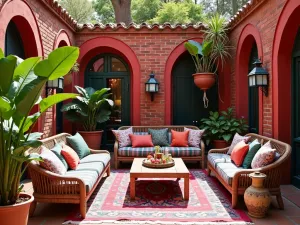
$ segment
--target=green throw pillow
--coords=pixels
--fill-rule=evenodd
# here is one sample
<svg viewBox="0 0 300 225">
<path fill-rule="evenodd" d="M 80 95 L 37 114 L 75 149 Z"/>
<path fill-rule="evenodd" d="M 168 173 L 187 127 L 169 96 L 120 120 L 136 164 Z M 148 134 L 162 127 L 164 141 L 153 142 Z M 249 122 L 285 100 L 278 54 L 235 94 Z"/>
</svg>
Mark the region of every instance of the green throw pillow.
<svg viewBox="0 0 300 225">
<path fill-rule="evenodd" d="M 152 129 L 148 129 L 148 133 L 151 134 L 152 138 L 152 141 L 155 147 L 156 145 L 161 146 L 169 146 L 168 139 L 168 128 L 164 128 L 166 129 L 158 129 L 160 130 Z"/>
<path fill-rule="evenodd" d="M 51 150 L 59 159 L 63 164 L 68 171 L 68 165 L 66 161 L 62 155 L 61 154 L 62 146 L 60 144 L 56 143 L 55 145 Z"/>
<path fill-rule="evenodd" d="M 244 159 L 242 167 L 246 169 L 251 168 L 251 164 L 254 157 L 257 152 L 261 147 L 261 145 L 257 139 L 254 140 L 254 141 L 249 144 L 249 150 L 245 158 Z"/>
<path fill-rule="evenodd" d="M 88 146 L 82 136 L 78 133 L 77 133 L 73 136 L 67 137 L 67 140 L 68 142 L 78 155 L 80 159 L 81 159 L 90 154 L 90 150 Z"/>
</svg>

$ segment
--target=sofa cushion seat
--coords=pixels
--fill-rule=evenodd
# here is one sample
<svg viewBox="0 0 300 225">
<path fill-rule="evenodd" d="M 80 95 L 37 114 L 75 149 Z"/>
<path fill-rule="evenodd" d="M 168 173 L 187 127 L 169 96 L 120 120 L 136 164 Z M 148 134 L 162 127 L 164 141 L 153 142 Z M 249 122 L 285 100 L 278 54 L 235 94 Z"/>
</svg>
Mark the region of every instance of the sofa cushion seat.
<svg viewBox="0 0 300 225">
<path fill-rule="evenodd" d="M 212 153 L 208 154 L 208 162 L 216 169 L 217 164 L 220 163 L 231 163 L 231 159 L 230 155 L 226 154 L 225 154 Z"/>
<path fill-rule="evenodd" d="M 145 157 L 151 153 L 154 153 L 154 147 L 141 147 L 137 148 L 127 147 L 123 147 L 118 149 L 118 155 L 121 156 L 141 157 Z M 201 156 L 201 150 L 200 148 L 192 147 L 167 147 L 168 148 L 168 152 L 172 155 L 172 157 L 194 156 Z M 163 152 L 166 147 L 164 147 L 163 147 L 162 150 Z"/>
<path fill-rule="evenodd" d="M 80 160 L 80 164 L 82 164 L 94 162 L 102 162 L 103 166 L 106 167 L 110 161 L 111 157 L 110 158 L 110 154 L 91 154 L 85 157 Z"/>
<path fill-rule="evenodd" d="M 93 171 L 97 172 L 98 176 L 100 176 L 104 169 L 104 164 L 101 162 L 88 162 L 90 163 L 85 163 L 79 164 L 75 171 Z"/>
<path fill-rule="evenodd" d="M 232 185 L 232 182 L 234 175 L 239 171 L 243 169 L 238 167 L 235 164 L 231 163 L 219 163 L 216 165 L 216 169 L 218 173 L 228 185 Z"/>
<path fill-rule="evenodd" d="M 96 182 L 98 178 L 99 177 L 97 172 L 94 170 L 79 170 L 81 171 L 75 170 L 68 170 L 64 176 L 69 177 L 73 177 L 81 179 L 84 183 L 86 187 L 86 191 L 87 193 L 91 191 Z"/>
</svg>

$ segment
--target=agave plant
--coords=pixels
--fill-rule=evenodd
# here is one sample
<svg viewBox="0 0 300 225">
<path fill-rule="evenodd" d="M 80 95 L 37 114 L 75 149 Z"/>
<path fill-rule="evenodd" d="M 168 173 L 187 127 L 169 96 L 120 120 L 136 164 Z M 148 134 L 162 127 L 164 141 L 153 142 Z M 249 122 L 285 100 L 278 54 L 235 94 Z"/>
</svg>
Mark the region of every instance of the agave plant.
<svg viewBox="0 0 300 225">
<path fill-rule="evenodd" d="M 19 194 L 22 189 L 20 185 L 20 179 L 26 168 L 26 166 L 22 169 L 23 164 L 32 160 L 42 160 L 38 155 L 25 155 L 25 151 L 32 147 L 37 148 L 43 143 L 39 140 L 43 133 L 32 133 L 32 129 L 40 116 L 47 111 L 47 109 L 60 102 L 77 96 L 77 94 L 69 93 L 64 93 L 48 96 L 42 100 L 41 93 L 45 85 L 48 80 L 54 80 L 67 74 L 75 63 L 79 55 L 79 49 L 75 47 L 63 47 L 53 51 L 49 54 L 48 59 L 43 60 L 39 57 L 35 57 L 24 60 L 12 55 L 5 57 L 0 48 L 0 136 L 0 206 L 11 205 L 17 201 Z M 38 106 L 38 111 L 32 115 L 31 113 L 34 106 Z"/>
<path fill-rule="evenodd" d="M 72 122 L 77 122 L 82 124 L 85 131 L 95 131 L 98 123 L 103 123 L 108 120 L 111 113 L 111 108 L 115 103 L 110 99 L 111 93 L 109 94 L 110 88 L 104 88 L 100 90 L 96 90 L 90 87 L 86 88 L 78 87 L 80 86 L 74 86 L 80 95 L 71 102 L 67 104 L 62 107 L 61 111 L 65 113 L 66 118 Z"/>
</svg>

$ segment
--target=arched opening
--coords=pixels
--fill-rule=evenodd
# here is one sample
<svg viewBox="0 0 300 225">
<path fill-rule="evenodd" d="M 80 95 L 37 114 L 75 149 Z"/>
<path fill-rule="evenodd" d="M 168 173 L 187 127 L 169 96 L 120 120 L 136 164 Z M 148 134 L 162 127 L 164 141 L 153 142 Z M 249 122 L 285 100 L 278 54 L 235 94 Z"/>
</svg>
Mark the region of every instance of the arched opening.
<svg viewBox="0 0 300 225">
<path fill-rule="evenodd" d="M 192 75 L 195 73 L 195 66 L 193 61 L 191 57 L 188 52 L 184 52 L 176 61 L 173 67 L 172 72 L 172 94 L 173 118 L 172 124 L 177 125 L 194 125 L 199 126 L 202 118 L 208 117 L 210 111 L 218 111 L 218 102 L 217 85 L 215 85 L 207 91 L 207 96 L 209 100 L 208 108 L 204 108 L 203 100 L 203 93 L 194 83 Z"/>
<path fill-rule="evenodd" d="M 21 35 L 16 25 L 13 21 L 10 21 L 7 27 L 5 37 L 5 55 L 15 55 L 23 59 L 25 58 L 25 54 L 24 45 L 22 40 Z"/>
<path fill-rule="evenodd" d="M 104 88 L 111 88 L 111 98 L 115 103 L 112 109 L 112 113 L 110 117 L 110 120 L 103 124 L 99 125 L 99 129 L 104 130 L 102 142 L 103 145 L 109 148 L 112 148 L 114 141 L 114 136 L 111 130 L 113 129 L 117 129 L 121 126 L 131 125 L 130 116 L 130 72 L 127 64 L 122 57 L 116 55 L 107 53 L 98 55 L 91 60 L 88 64 L 85 71 L 85 78 L 84 87 L 91 87 L 97 90 Z"/>
</svg>

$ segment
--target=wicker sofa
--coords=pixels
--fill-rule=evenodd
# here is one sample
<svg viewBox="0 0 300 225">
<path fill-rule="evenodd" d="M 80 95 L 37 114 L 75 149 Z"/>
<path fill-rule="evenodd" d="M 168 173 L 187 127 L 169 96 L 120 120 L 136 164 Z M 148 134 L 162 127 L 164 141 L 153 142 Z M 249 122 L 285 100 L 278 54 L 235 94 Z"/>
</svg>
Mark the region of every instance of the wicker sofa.
<svg viewBox="0 0 300 225">
<path fill-rule="evenodd" d="M 132 162 L 134 158 L 141 157 L 146 157 L 150 153 L 154 151 L 154 148 L 149 147 L 143 148 L 136 148 L 128 147 L 120 148 L 117 139 L 114 145 L 114 159 L 115 167 L 117 170 L 121 162 Z M 186 161 L 196 161 L 200 162 L 200 167 L 205 168 L 204 164 L 205 146 L 203 141 L 201 141 L 199 148 L 191 147 L 168 147 L 170 152 L 173 157 L 179 157 Z M 185 127 L 191 129 L 199 130 L 199 128 L 194 126 L 175 126 L 169 125 L 171 126 L 132 126 L 133 129 L 133 133 L 142 135 L 148 133 L 148 129 L 161 129 L 168 128 L 170 133 L 171 129 L 177 131 L 183 131 Z M 124 126 L 119 128 L 119 130 L 124 130 L 130 128 L 131 126 Z M 170 141 L 170 134 L 169 136 L 169 143 Z"/>
<path fill-rule="evenodd" d="M 276 196 L 278 204 L 280 209 L 284 209 L 284 206 L 282 198 L 280 189 L 281 175 L 283 164 L 290 156 L 291 152 L 291 146 L 287 144 L 277 140 L 263 136 L 255 134 L 250 133 L 245 136 L 250 136 L 250 141 L 257 139 L 263 144 L 270 140 L 272 148 L 276 149 L 279 154 L 280 154 L 280 158 L 271 164 L 267 166 L 261 168 L 253 169 L 245 169 L 236 167 L 231 161 L 230 157 L 227 153 L 229 148 L 219 149 L 213 149 L 208 152 L 208 174 L 210 175 L 211 171 L 213 171 L 217 178 L 223 185 L 232 195 L 232 207 L 235 208 L 237 204 L 238 198 L 239 195 L 243 195 L 245 191 L 252 183 L 251 179 L 248 175 L 255 171 L 259 171 L 267 175 L 267 177 L 264 183 L 265 187 L 268 188 L 271 194 L 272 195 Z"/>
<path fill-rule="evenodd" d="M 59 175 L 51 172 L 40 167 L 38 163 L 33 161 L 28 165 L 30 177 L 31 177 L 34 191 L 34 201 L 31 206 L 30 212 L 30 216 L 33 215 L 37 202 L 58 203 L 69 203 L 80 204 L 80 212 L 82 217 L 85 218 L 86 214 L 86 203 L 92 194 L 98 184 L 105 173 L 109 176 L 110 174 L 110 155 L 108 151 L 102 150 L 91 150 L 91 154 L 81 159 L 79 164 L 76 170 L 70 170 L 64 175 Z M 53 148 L 55 144 L 55 140 L 59 143 L 67 143 L 66 138 L 70 134 L 62 133 L 63 134 L 56 135 L 43 140 L 42 139 L 43 145 L 49 149 Z M 28 150 L 27 154 L 34 153 L 39 153 L 41 148 L 32 148 Z"/>
</svg>

